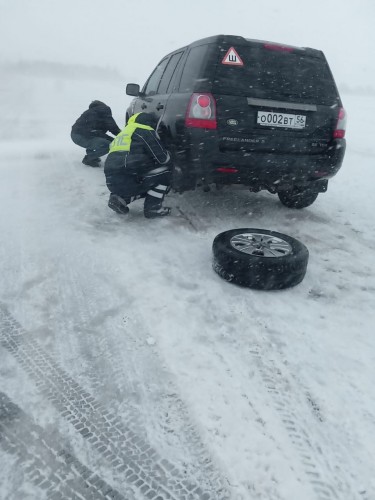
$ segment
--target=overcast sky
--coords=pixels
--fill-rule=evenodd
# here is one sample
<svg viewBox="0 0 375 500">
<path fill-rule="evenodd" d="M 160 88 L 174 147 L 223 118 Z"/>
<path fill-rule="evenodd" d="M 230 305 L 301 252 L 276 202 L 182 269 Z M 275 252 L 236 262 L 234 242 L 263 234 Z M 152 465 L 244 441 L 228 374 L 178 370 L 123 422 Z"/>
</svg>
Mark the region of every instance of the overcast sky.
<svg viewBox="0 0 375 500">
<path fill-rule="evenodd" d="M 224 33 L 316 48 L 325 52 L 339 85 L 343 84 L 375 87 L 374 77 L 375 71 L 373 48 L 375 44 L 375 1 L 368 0 L 269 0 L 265 2 L 250 0 L 227 1 L 223 0 L 173 0 L 112 0 L 108 2 L 101 0 L 0 0 L 0 62 L 24 60 L 45 60 L 107 66 L 118 69 L 125 78 L 138 79 L 141 84 L 164 54 L 201 37 Z"/>
</svg>

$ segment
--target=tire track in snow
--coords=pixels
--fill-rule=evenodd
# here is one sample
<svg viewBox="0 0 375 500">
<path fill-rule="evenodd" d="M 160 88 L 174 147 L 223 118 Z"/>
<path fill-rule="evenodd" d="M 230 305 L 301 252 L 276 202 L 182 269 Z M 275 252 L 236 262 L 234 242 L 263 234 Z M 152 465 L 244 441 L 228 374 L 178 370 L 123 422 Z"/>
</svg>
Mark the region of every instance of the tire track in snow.
<svg viewBox="0 0 375 500">
<path fill-rule="evenodd" d="M 107 460 L 115 472 L 124 476 L 133 489 L 151 500 L 223 500 L 227 497 L 223 491 L 218 498 L 214 492 L 204 491 L 199 485 L 185 478 L 181 472 L 165 459 L 162 459 L 152 447 L 123 423 L 116 414 L 106 409 L 57 365 L 51 356 L 42 349 L 27 333 L 9 313 L 5 307 L 0 304 L 0 343 L 13 355 L 28 374 L 34 379 L 39 390 L 43 392 L 65 419 L 73 425 L 76 431 L 90 443 L 95 450 Z"/>
<path fill-rule="evenodd" d="M 98 328 L 98 321 L 105 323 L 105 317 L 117 312 L 112 310 L 101 312 L 99 320 L 96 301 L 91 299 L 95 294 L 82 289 L 83 276 L 79 277 L 72 266 L 66 265 L 64 273 L 69 282 L 70 300 L 75 304 L 75 325 L 69 325 L 75 331 L 80 330 L 79 340 L 76 344 L 81 360 L 90 355 L 90 362 L 85 369 L 89 383 L 99 395 L 104 386 L 106 390 L 106 399 L 117 404 L 117 411 L 125 412 L 125 420 L 132 430 L 147 440 L 146 430 L 140 425 L 142 415 L 149 413 L 156 416 L 158 431 L 163 433 L 163 442 L 169 442 L 172 449 L 183 448 L 183 462 L 180 466 L 185 477 L 191 477 L 206 491 L 210 491 L 214 498 L 222 500 L 229 497 L 221 477 L 191 420 L 188 410 L 169 377 L 161 368 L 162 362 L 147 343 L 147 333 L 143 330 L 142 323 L 134 318 L 126 318 L 126 323 L 119 333 L 118 328 L 106 329 L 104 336 Z M 152 401 L 146 394 L 141 403 L 149 408 L 139 408 L 134 402 L 134 398 L 141 398 L 140 392 L 145 384 L 147 390 L 152 382 Z M 121 294 L 124 301 L 131 303 L 126 298 L 122 289 Z M 95 325 L 95 335 L 89 334 Z M 72 315 L 65 314 L 66 319 Z M 136 308 L 132 304 L 132 312 Z M 174 465 L 179 468 L 175 460 Z M 132 400 L 128 399 L 132 394 Z M 158 382 L 156 386 L 155 378 Z"/>
<path fill-rule="evenodd" d="M 19 407 L 11 401 L 5 393 L 0 392 L 0 445 L 6 453 L 13 455 L 17 460 L 17 468 L 29 482 L 39 489 L 38 497 L 53 500 L 75 499 L 84 500 L 126 500 L 122 495 L 91 470 L 84 465 L 70 453 L 58 447 L 56 434 L 52 436 L 39 426 L 35 425 Z M 134 496 L 128 490 L 126 499 L 132 500 Z"/>
<path fill-rule="evenodd" d="M 298 390 L 278 367 L 276 363 L 263 348 L 256 344 L 248 351 L 255 361 L 262 379 L 276 410 L 279 414 L 284 427 L 293 445 L 297 452 L 307 480 L 311 485 L 319 500 L 366 499 L 360 492 L 353 492 L 345 477 L 349 471 L 344 471 L 340 465 L 340 461 L 336 456 L 334 465 L 327 458 L 332 453 L 331 449 L 327 454 L 327 443 L 329 439 L 320 440 L 311 433 L 309 424 L 297 410 L 302 406 L 311 405 L 308 394 L 299 397 Z M 316 414 L 316 407 L 310 409 L 315 415 L 315 425 L 321 418 L 320 413 Z M 286 390 L 286 388 L 293 387 L 293 390 Z"/>
</svg>

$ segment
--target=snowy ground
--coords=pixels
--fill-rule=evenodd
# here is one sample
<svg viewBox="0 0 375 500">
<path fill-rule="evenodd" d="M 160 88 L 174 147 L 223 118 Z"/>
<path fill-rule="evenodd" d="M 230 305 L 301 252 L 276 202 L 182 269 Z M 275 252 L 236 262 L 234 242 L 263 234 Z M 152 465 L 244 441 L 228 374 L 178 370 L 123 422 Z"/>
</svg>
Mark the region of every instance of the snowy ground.
<svg viewBox="0 0 375 500">
<path fill-rule="evenodd" d="M 0 499 L 14 500 L 85 498 L 254 500 L 375 500 L 375 336 L 375 234 L 373 193 L 375 150 L 373 135 L 374 97 L 347 92 L 342 97 L 349 116 L 347 155 L 342 170 L 312 207 L 292 212 L 267 193 L 253 194 L 241 189 L 168 196 L 175 216 L 155 222 L 143 218 L 141 202 L 135 202 L 126 221 L 107 209 L 108 194 L 102 169 L 90 169 L 81 165 L 82 151 L 69 140 L 70 126 L 93 98 L 102 99 L 110 104 L 121 127 L 126 105 L 122 81 L 101 81 L 33 75 L 7 67 L 7 79 L 0 81 L 0 233 L 1 237 L 0 328 Z M 298 287 L 278 292 L 261 292 L 239 288 L 220 279 L 211 269 L 211 244 L 216 233 L 236 227 L 268 228 L 292 235 L 306 244 L 311 254 L 306 277 Z"/>
</svg>

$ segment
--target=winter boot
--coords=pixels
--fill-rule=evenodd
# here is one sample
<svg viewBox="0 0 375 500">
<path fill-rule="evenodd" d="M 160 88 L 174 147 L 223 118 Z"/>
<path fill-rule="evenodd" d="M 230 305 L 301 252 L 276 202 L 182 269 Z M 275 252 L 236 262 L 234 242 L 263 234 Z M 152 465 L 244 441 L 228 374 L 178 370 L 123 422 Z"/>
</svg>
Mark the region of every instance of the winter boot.
<svg viewBox="0 0 375 500">
<path fill-rule="evenodd" d="M 108 202 L 108 206 L 117 213 L 122 214 L 126 214 L 130 211 L 125 200 L 119 196 L 115 194 L 111 194 Z"/>
<path fill-rule="evenodd" d="M 169 185 L 168 183 L 170 174 L 168 171 L 162 173 L 163 183 L 158 184 L 147 191 L 145 198 L 144 207 L 144 216 L 147 218 L 155 218 L 167 216 L 171 213 L 171 208 L 162 206 L 165 195 L 169 190 Z"/>
<path fill-rule="evenodd" d="M 100 167 L 101 160 L 99 159 L 101 158 L 92 159 L 88 159 L 87 155 L 83 158 L 82 163 L 85 165 L 93 167 Z"/>
<path fill-rule="evenodd" d="M 162 217 L 170 215 L 171 211 L 171 208 L 169 207 L 159 207 L 161 208 L 150 209 L 146 211 L 145 209 L 144 214 L 144 216 L 147 218 L 153 219 L 154 218 Z"/>
</svg>

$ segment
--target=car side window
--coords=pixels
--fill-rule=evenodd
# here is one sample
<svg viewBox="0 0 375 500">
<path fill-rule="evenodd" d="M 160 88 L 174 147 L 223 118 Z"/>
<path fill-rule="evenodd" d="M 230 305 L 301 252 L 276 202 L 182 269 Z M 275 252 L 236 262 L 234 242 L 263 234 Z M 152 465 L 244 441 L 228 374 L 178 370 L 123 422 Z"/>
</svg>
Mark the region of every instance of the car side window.
<svg viewBox="0 0 375 500">
<path fill-rule="evenodd" d="M 197 81 L 203 78 L 203 71 L 207 64 L 208 50 L 209 52 L 210 45 L 206 44 L 192 48 L 189 53 L 184 67 L 180 83 L 179 90 L 181 92 L 190 92 L 194 91 L 194 87 Z"/>
<path fill-rule="evenodd" d="M 155 69 L 149 78 L 143 90 L 144 94 L 148 96 L 151 96 L 156 94 L 157 93 L 157 89 L 161 78 L 166 67 L 169 59 L 165 57 L 159 64 Z"/>
<path fill-rule="evenodd" d="M 168 90 L 177 65 L 182 55 L 182 52 L 180 52 L 171 56 L 171 57 L 162 77 L 158 88 L 158 94 L 163 94 L 167 93 Z"/>
</svg>

